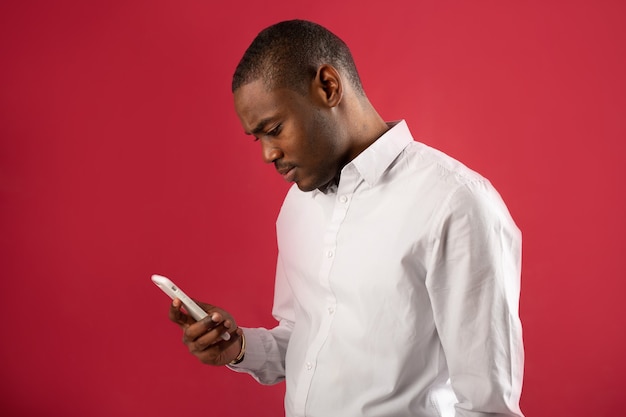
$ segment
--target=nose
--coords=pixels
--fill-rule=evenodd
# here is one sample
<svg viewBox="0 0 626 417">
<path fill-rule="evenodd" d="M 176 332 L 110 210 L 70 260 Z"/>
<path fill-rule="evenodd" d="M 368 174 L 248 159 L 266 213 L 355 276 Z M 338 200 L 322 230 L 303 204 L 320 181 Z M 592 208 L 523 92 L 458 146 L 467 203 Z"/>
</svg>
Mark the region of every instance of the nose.
<svg viewBox="0 0 626 417">
<path fill-rule="evenodd" d="M 272 163 L 281 158 L 283 154 L 281 150 L 272 144 L 262 140 L 262 147 L 263 159 L 265 163 Z"/>
</svg>

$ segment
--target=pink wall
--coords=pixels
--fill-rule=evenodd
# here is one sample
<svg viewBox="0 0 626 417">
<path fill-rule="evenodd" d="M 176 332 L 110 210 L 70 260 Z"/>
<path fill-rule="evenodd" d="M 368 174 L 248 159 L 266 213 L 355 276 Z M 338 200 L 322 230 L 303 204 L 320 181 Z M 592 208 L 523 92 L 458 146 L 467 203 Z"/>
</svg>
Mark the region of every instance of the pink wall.
<svg viewBox="0 0 626 417">
<path fill-rule="evenodd" d="M 286 187 L 271 168 L 262 164 L 258 145 L 243 135 L 232 106 L 229 78 L 246 46 L 260 29 L 279 20 L 296 17 L 317 20 L 350 43 L 371 99 L 386 119 L 406 118 L 416 137 L 457 157 L 490 178 L 503 195 L 525 236 L 521 313 L 525 331 L 527 362 L 522 406 L 528 416 L 610 416 L 622 402 L 626 384 L 625 219 L 626 57 L 625 2 L 616 1 L 393 1 L 377 2 L 320 0 L 316 2 L 278 1 L 120 1 L 92 2 L 4 1 L 0 6 L 0 257 L 1 273 L 0 414 L 7 416 L 107 417 L 192 415 L 281 416 L 283 386 L 261 387 L 250 378 L 200 364 L 185 351 L 179 330 L 166 319 L 168 300 L 148 281 L 152 272 L 172 276 L 193 296 L 229 308 L 244 326 L 273 326 L 270 314 L 275 251 L 273 223 Z"/>
</svg>

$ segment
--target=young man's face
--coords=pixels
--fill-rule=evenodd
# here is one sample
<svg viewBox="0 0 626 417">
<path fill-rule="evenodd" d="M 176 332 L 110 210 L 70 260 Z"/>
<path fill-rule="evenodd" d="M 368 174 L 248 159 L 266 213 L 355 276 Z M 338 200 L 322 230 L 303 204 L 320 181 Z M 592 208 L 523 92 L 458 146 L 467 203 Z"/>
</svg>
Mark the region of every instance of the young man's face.
<svg viewBox="0 0 626 417">
<path fill-rule="evenodd" d="M 332 114 L 334 109 L 324 105 L 323 99 L 313 93 L 304 95 L 286 88 L 279 88 L 269 91 L 261 79 L 239 87 L 234 94 L 235 108 L 246 134 L 254 135 L 261 143 L 264 161 L 275 165 L 278 172 L 289 182 L 295 182 L 302 191 L 309 191 L 323 187 L 334 180 L 343 164 L 347 150 L 341 138 L 341 132 Z"/>
</svg>

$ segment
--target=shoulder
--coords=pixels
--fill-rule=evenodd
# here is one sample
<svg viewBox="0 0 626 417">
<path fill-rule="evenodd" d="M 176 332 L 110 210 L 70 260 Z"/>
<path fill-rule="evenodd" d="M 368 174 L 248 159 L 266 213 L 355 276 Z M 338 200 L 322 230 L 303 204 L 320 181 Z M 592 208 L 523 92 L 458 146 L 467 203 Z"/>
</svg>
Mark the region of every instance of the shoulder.
<svg viewBox="0 0 626 417">
<path fill-rule="evenodd" d="M 505 204 L 500 194 L 488 179 L 458 160 L 432 147 L 420 142 L 413 142 L 405 149 L 403 157 L 399 159 L 399 163 L 406 165 L 407 179 L 412 183 L 416 184 L 415 190 L 421 190 L 415 197 L 419 199 L 428 198 L 433 205 L 434 219 L 438 219 L 440 225 L 448 219 L 474 217 L 492 221 L 495 220 L 513 225 L 513 221 Z"/>
<path fill-rule="evenodd" d="M 458 160 L 438 150 L 423 143 L 415 141 L 407 146 L 393 163 L 382 180 L 388 184 L 392 183 L 411 195 L 422 204 L 429 204 L 433 209 L 447 203 L 456 195 L 463 195 L 463 189 L 483 188 L 488 189 L 493 188 L 487 179 Z"/>
</svg>

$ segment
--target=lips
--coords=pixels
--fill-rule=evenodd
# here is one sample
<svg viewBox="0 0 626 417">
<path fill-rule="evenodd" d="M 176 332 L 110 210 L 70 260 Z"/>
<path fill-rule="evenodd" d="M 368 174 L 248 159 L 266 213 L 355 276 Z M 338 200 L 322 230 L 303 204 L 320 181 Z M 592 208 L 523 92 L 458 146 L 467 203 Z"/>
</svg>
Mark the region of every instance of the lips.
<svg viewBox="0 0 626 417">
<path fill-rule="evenodd" d="M 276 168 L 279 174 L 288 182 L 293 182 L 295 178 L 295 167 L 293 166 L 284 166 L 282 167 L 276 166 Z"/>
</svg>

